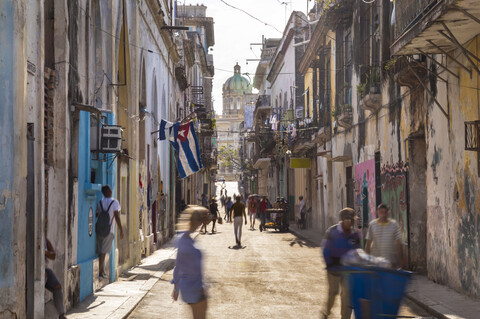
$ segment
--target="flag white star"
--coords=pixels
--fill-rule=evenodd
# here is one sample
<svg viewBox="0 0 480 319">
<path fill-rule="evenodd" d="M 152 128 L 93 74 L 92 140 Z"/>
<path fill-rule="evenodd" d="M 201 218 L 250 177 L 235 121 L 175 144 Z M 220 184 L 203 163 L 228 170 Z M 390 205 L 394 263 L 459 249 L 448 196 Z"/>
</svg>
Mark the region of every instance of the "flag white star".
<svg viewBox="0 0 480 319">
<path fill-rule="evenodd" d="M 186 130 L 180 130 L 178 133 L 178 135 L 181 135 L 184 139 L 186 131 Z"/>
</svg>

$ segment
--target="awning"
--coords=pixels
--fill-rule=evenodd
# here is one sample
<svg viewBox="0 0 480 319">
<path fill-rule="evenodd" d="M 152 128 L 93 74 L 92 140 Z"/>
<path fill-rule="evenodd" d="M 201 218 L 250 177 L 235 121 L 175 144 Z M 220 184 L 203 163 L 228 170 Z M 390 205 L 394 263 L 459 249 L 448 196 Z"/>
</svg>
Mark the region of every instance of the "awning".
<svg viewBox="0 0 480 319">
<path fill-rule="evenodd" d="M 253 164 L 254 169 L 258 169 L 262 167 L 265 167 L 269 165 L 271 160 L 270 158 L 260 158 L 255 162 L 254 166 Z"/>
</svg>

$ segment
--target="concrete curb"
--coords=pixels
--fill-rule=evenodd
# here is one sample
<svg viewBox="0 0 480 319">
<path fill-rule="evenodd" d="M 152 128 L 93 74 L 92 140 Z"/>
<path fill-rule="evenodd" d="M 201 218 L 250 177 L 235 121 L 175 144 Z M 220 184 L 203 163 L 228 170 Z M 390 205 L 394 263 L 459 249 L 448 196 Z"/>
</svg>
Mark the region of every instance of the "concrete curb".
<svg viewBox="0 0 480 319">
<path fill-rule="evenodd" d="M 305 241 L 308 242 L 313 245 L 321 247 L 321 241 L 317 241 L 310 238 L 301 233 L 301 231 L 297 229 L 290 227 L 289 230 L 289 232 L 299 238 L 300 238 Z"/>
<path fill-rule="evenodd" d="M 169 270 L 161 270 L 150 274 L 150 278 L 144 283 L 140 289 L 143 293 L 142 295 L 134 296 L 129 297 L 122 305 L 115 310 L 112 314 L 107 317 L 107 319 L 123 319 L 128 317 L 145 297 L 148 293 L 159 280 L 162 275 Z M 175 248 L 172 253 L 166 258 L 169 259 L 177 253 Z"/>
<path fill-rule="evenodd" d="M 450 317 L 446 316 L 425 303 L 420 301 L 418 298 L 409 293 L 405 294 L 405 298 L 406 298 L 420 307 L 433 316 L 438 319 L 453 319 Z"/>
</svg>

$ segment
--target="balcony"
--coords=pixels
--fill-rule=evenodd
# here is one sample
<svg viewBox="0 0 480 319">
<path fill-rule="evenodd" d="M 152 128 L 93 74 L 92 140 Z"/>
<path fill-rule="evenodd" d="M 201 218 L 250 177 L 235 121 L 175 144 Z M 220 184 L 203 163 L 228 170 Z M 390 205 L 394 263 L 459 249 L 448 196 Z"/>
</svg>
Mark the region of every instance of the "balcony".
<svg viewBox="0 0 480 319">
<path fill-rule="evenodd" d="M 382 102 L 381 87 L 381 82 L 380 77 L 381 71 L 379 67 L 371 67 L 366 70 L 361 76 L 361 83 L 357 85 L 357 93 L 360 98 L 360 107 L 365 110 L 373 112 L 377 110 L 381 106 Z"/>
<path fill-rule="evenodd" d="M 333 27 L 338 24 L 343 22 L 347 22 L 351 20 L 353 16 L 353 9 L 355 5 L 356 0 L 320 0 L 320 7 L 322 7 L 321 14 L 327 17 L 325 21 L 328 26 Z"/>
<path fill-rule="evenodd" d="M 327 126 L 323 126 L 319 128 L 319 130 L 312 135 L 311 140 L 316 143 L 324 143 L 330 140 L 332 135 L 331 132 L 331 126 L 329 125 Z"/>
<path fill-rule="evenodd" d="M 209 154 L 201 154 L 201 156 L 203 167 L 209 170 L 212 170 L 217 169 L 217 160 L 216 156 L 212 156 Z"/>
<path fill-rule="evenodd" d="M 200 129 L 199 133 L 203 136 L 212 136 L 214 133 L 214 120 L 213 120 L 209 118 L 200 118 Z"/>
<path fill-rule="evenodd" d="M 315 147 L 315 142 L 311 140 L 312 135 L 316 129 L 313 124 L 309 124 L 298 128 L 296 137 L 294 139 L 290 144 L 293 144 L 293 150 L 295 153 L 299 153 L 304 152 L 310 150 Z"/>
<path fill-rule="evenodd" d="M 271 96 L 269 95 L 259 95 L 256 102 L 255 109 L 256 112 L 266 110 L 270 110 L 271 106 Z"/>
<path fill-rule="evenodd" d="M 252 160 L 253 166 L 254 169 L 258 169 L 267 167 L 271 162 L 271 160 L 270 156 L 263 153 L 255 153 Z"/>
<path fill-rule="evenodd" d="M 477 0 L 396 0 L 395 5 L 395 41 L 391 47 L 392 55 L 399 55 L 430 54 L 444 54 L 457 48 L 480 33 L 478 26 L 478 22 L 480 22 L 480 7 Z"/>
<path fill-rule="evenodd" d="M 343 129 L 348 129 L 352 126 L 353 118 L 353 110 L 351 105 L 340 105 L 336 107 L 336 108 L 333 115 L 337 122 L 339 126 L 345 128 Z"/>
</svg>

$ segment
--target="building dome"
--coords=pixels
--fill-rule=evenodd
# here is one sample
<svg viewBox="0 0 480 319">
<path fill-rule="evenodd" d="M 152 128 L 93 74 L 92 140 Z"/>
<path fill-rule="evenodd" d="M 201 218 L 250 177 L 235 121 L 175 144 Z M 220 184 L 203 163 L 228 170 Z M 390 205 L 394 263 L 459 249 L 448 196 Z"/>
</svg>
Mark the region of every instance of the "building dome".
<svg viewBox="0 0 480 319">
<path fill-rule="evenodd" d="M 234 75 L 226 80 L 223 86 L 223 89 L 224 93 L 238 93 L 236 94 L 251 93 L 252 91 L 252 87 L 249 80 L 241 75 L 240 68 L 240 67 L 237 63 L 234 67 Z"/>
</svg>

